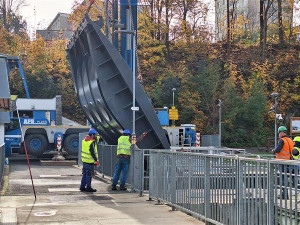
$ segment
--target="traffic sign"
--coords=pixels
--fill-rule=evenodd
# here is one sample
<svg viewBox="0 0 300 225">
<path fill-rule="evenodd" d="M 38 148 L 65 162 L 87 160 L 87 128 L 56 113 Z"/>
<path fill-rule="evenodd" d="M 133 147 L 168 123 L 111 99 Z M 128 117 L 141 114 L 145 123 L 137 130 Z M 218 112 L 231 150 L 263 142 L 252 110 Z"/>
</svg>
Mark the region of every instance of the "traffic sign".
<svg viewBox="0 0 300 225">
<path fill-rule="evenodd" d="M 178 120 L 179 118 L 178 113 L 178 109 L 177 109 L 174 107 L 172 107 L 169 111 L 169 120 Z"/>
</svg>

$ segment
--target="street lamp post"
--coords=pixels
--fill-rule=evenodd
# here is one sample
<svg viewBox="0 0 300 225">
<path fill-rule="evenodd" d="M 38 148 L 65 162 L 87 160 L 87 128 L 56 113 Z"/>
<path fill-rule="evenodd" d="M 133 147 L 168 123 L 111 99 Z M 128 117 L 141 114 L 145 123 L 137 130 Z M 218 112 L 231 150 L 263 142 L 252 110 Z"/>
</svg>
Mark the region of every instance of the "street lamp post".
<svg viewBox="0 0 300 225">
<path fill-rule="evenodd" d="M 221 106 L 222 102 L 220 98 L 219 100 L 219 104 L 218 102 L 219 110 L 219 145 L 221 148 Z"/>
<path fill-rule="evenodd" d="M 173 96 L 173 102 L 172 106 L 176 105 L 175 104 L 175 100 L 174 102 L 175 98 L 175 95 L 174 94 L 176 90 L 176 88 L 172 88 Z"/>
<path fill-rule="evenodd" d="M 274 134 L 274 148 L 278 147 L 277 146 L 277 103 L 278 93 L 272 93 L 271 95 L 274 99 L 274 106 L 275 120 L 274 118 L 275 122 L 274 127 L 275 127 Z"/>
<path fill-rule="evenodd" d="M 176 88 L 172 88 L 173 98 L 172 107 L 175 107 L 175 94 Z M 172 120 L 172 126 L 175 126 L 175 120 Z"/>
<path fill-rule="evenodd" d="M 139 110 L 139 108 L 135 106 L 136 92 L 136 48 L 136 31 L 134 30 L 116 30 L 115 33 L 120 33 L 131 34 L 133 37 L 133 45 L 132 47 L 133 51 L 132 70 L 132 86 L 133 84 L 132 91 L 132 107 L 131 109 L 133 113 L 132 116 L 132 136 L 131 140 L 132 144 L 132 148 L 133 152 L 135 150 L 136 138 L 136 134 L 135 127 L 136 129 L 135 120 L 135 112 Z M 131 179 L 132 185 L 133 187 L 134 181 L 134 168 L 132 171 L 132 177 Z M 134 165 L 135 158 L 133 153 L 132 158 L 132 165 Z M 134 192 L 134 188 L 132 188 L 130 192 Z M 142 194 L 140 191 L 140 196 L 142 196 Z"/>
<path fill-rule="evenodd" d="M 132 78 L 133 90 L 132 107 L 131 109 L 133 113 L 132 116 L 132 121 L 133 119 L 132 126 L 132 137 L 133 143 L 131 144 L 135 144 L 136 137 L 136 133 L 135 128 L 136 128 L 135 121 L 135 112 L 139 110 L 137 106 L 136 108 L 135 102 L 136 96 L 136 49 L 136 31 L 134 30 L 116 30 L 115 33 L 120 33 L 131 34 L 133 37 L 133 48 L 132 46 L 133 51 L 132 70 Z"/>
</svg>

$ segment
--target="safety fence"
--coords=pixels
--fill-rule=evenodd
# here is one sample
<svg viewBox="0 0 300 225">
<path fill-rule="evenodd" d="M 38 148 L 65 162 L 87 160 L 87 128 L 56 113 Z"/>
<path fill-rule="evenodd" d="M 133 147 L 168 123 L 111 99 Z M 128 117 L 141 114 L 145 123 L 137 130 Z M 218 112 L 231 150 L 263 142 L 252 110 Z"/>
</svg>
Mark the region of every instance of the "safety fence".
<svg viewBox="0 0 300 225">
<path fill-rule="evenodd" d="M 130 161 L 130 167 L 127 178 L 127 183 L 131 185 L 135 190 L 142 192 L 149 189 L 149 184 L 150 152 L 154 150 L 150 149 L 139 149 L 135 148 L 135 151 L 131 150 L 132 154 Z M 100 162 L 100 166 L 95 168 L 102 175 L 103 179 L 105 176 L 110 178 L 113 176 L 115 164 L 117 160 L 117 146 L 113 145 L 98 145 L 98 156 Z M 244 154 L 244 149 L 223 148 L 205 147 L 201 147 L 196 149 L 187 149 L 190 151 L 214 154 L 218 155 L 223 154 L 231 154 L 233 155 L 239 153 Z M 180 147 L 177 151 L 181 151 Z M 156 150 L 157 151 L 165 151 L 163 150 Z"/>
<path fill-rule="evenodd" d="M 300 164 L 296 161 L 291 161 L 267 159 L 255 159 L 234 155 L 206 154 L 186 152 L 175 152 L 163 150 L 153 150 L 135 149 L 132 154 L 127 183 L 142 194 L 144 190 L 149 190 L 149 198 L 170 204 L 173 208 L 177 208 L 213 224 L 244 225 L 255 225 L 300 224 Z M 98 145 L 98 153 L 101 165 L 96 170 L 104 177 L 112 177 L 116 160 L 117 146 Z M 220 152 L 216 149 L 215 153 Z"/>
<path fill-rule="evenodd" d="M 126 182 L 132 186 L 136 190 L 141 192 L 145 190 L 148 190 L 149 186 L 149 150 L 135 149 L 132 153 L 130 160 L 130 166 Z M 102 175 L 103 179 L 105 176 L 110 178 L 113 177 L 115 164 L 117 160 L 117 146 L 111 145 L 98 145 L 98 153 L 100 162 L 100 166 L 95 169 Z"/>
<path fill-rule="evenodd" d="M 135 149 L 132 153 L 130 160 L 130 166 L 128 174 L 126 183 L 130 185 L 134 190 L 138 191 L 142 194 L 143 191 L 149 189 L 149 150 Z M 117 146 L 113 145 L 104 145 L 98 144 L 98 156 L 100 163 L 100 167 L 95 167 L 96 171 L 101 174 L 102 178 L 106 177 L 110 179 L 112 178 L 114 173 L 114 169 L 117 159 Z M 80 142 L 78 157 L 78 165 L 82 165 L 81 158 L 81 142 L 86 134 L 80 134 L 79 138 Z"/>
<path fill-rule="evenodd" d="M 299 164 L 295 161 L 255 159 L 233 156 L 208 155 L 193 153 L 184 153 L 165 151 L 158 151 L 152 150 L 150 153 L 150 167 L 149 194 L 150 198 L 155 198 L 160 201 L 168 202 L 173 208 L 178 208 L 213 224 L 226 224 L 231 225 L 235 224 L 242 225 L 247 224 L 251 225 L 266 224 L 270 225 L 285 224 L 300 224 L 300 198 L 300 187 Z"/>
</svg>

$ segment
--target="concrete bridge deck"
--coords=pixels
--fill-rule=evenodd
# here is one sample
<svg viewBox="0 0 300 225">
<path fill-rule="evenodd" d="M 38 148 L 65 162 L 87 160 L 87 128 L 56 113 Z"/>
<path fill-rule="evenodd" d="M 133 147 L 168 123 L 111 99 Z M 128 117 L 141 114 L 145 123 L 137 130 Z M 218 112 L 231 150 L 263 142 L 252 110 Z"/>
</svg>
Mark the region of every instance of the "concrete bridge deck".
<svg viewBox="0 0 300 225">
<path fill-rule="evenodd" d="M 12 162 L 9 166 L 9 171 L 7 178 L 5 176 L 0 203 L 1 217 L 1 224 L 60 224 L 88 224 L 92 225 L 97 224 L 123 224 L 168 224 L 173 225 L 180 224 L 204 224 L 204 223 L 179 211 L 171 211 L 171 208 L 165 205 L 157 205 L 152 201 L 146 201 L 148 196 L 138 197 L 138 193 L 131 193 L 122 191 L 112 192 L 110 189 L 110 181 L 99 179 L 93 179 L 92 186 L 98 190 L 96 193 L 87 193 L 79 192 L 79 187 L 81 176 L 81 169 L 71 166 L 42 166 L 38 163 L 33 163 L 31 167 L 37 194 L 37 200 L 34 199 L 28 168 L 26 162 Z"/>
</svg>

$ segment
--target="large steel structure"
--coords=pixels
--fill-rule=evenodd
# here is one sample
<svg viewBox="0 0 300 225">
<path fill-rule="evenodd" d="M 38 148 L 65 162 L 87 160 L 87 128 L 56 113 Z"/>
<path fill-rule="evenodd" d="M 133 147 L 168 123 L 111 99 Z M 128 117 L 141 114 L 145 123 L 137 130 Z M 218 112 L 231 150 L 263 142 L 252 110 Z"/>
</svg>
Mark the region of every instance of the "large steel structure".
<svg viewBox="0 0 300 225">
<path fill-rule="evenodd" d="M 109 144 L 115 144 L 123 129 L 132 127 L 132 113 L 131 108 L 133 105 L 132 97 L 133 89 L 133 83 L 132 72 L 128 65 L 115 47 L 101 31 L 103 24 L 103 20 L 96 21 L 92 21 L 87 13 L 78 29 L 74 34 L 68 46 L 67 52 L 70 62 L 76 91 L 82 108 L 85 115 L 93 127 L 97 129 L 105 141 Z M 139 108 L 135 120 L 137 137 L 147 131 L 147 135 L 141 142 L 137 144 L 140 148 L 158 148 L 168 149 L 170 147 L 164 131 L 161 126 L 149 99 L 139 83 L 140 82 L 136 82 L 136 104 Z"/>
</svg>

